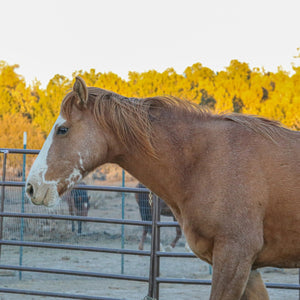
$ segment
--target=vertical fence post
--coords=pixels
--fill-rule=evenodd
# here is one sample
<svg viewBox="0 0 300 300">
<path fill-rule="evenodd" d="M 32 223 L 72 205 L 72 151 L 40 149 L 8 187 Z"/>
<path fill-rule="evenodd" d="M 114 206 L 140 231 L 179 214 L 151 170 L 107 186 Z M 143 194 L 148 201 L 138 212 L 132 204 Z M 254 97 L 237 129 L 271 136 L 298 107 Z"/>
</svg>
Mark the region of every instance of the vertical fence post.
<svg viewBox="0 0 300 300">
<path fill-rule="evenodd" d="M 155 247 L 155 265 L 154 272 L 154 299 L 158 300 L 159 298 L 159 283 L 157 280 L 158 276 L 159 278 L 160 268 L 160 258 L 157 254 L 158 251 L 160 251 L 160 228 L 157 224 L 157 222 L 160 222 L 160 214 L 161 208 L 160 206 L 161 202 L 159 197 L 155 195 L 154 196 L 154 203 L 156 203 L 155 207 L 152 209 L 155 209 L 156 213 L 155 211 L 156 220 L 155 218 L 156 228 Z"/>
<path fill-rule="evenodd" d="M 124 228 L 124 224 L 122 224 L 121 227 L 121 248 L 124 249 L 125 241 L 124 243 L 125 237 Z M 125 216 L 125 194 L 126 193 L 122 192 L 122 220 L 124 220 Z M 124 254 L 121 254 L 121 274 L 124 274 Z M 125 187 L 125 172 L 123 168 L 122 171 L 122 187 Z"/>
<path fill-rule="evenodd" d="M 23 160 L 22 177 L 22 181 L 24 182 L 26 178 L 26 155 L 24 152 L 23 156 Z M 24 213 L 25 209 L 25 187 L 22 187 L 22 198 L 21 209 L 21 213 Z M 24 231 L 24 218 L 21 218 L 20 238 L 21 241 L 23 241 Z M 19 261 L 19 265 L 22 266 L 23 256 L 23 246 L 20 246 Z M 24 132 L 23 135 L 23 149 L 25 150 L 27 146 L 27 132 Z M 19 280 L 22 280 L 22 271 L 19 271 Z"/>
<path fill-rule="evenodd" d="M 212 265 L 210 264 L 208 264 L 209 271 L 209 275 L 212 275 Z"/>
<path fill-rule="evenodd" d="M 158 299 L 159 298 L 155 298 L 158 294 L 158 284 L 156 278 L 158 277 L 159 271 L 159 263 L 157 253 L 159 250 L 160 241 L 158 228 L 157 223 L 157 221 L 159 217 L 159 203 L 158 198 L 155 194 L 153 197 L 152 206 L 152 226 L 151 245 L 150 266 L 149 273 L 149 277 L 148 298 L 151 299 Z"/>
<path fill-rule="evenodd" d="M 6 169 L 7 155 L 8 151 L 6 150 L 4 150 L 3 153 L 4 153 L 3 162 L 3 168 L 2 181 L 5 181 L 6 179 Z M 5 186 L 3 185 L 1 189 L 1 206 L 0 208 L 2 214 L 4 211 L 5 192 Z M 3 218 L 1 215 L 0 220 L 0 240 L 2 240 L 3 236 Z M 1 258 L 2 246 L 0 243 L 0 260 Z"/>
</svg>

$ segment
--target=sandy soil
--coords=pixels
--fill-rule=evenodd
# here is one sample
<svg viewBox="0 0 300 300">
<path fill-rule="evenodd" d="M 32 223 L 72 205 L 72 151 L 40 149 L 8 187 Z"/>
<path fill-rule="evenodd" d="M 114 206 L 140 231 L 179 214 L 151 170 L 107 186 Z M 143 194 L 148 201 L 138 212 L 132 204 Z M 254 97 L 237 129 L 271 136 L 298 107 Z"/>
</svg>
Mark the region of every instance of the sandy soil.
<svg viewBox="0 0 300 300">
<path fill-rule="evenodd" d="M 81 278 L 74 276 L 65 276 L 23 272 L 21 282 L 18 278 L 18 272 L 6 271 L 2 271 L 0 279 L 1 286 L 7 288 L 11 288 L 37 290 L 107 297 L 123 299 L 140 300 L 147 296 L 148 287 L 146 283 L 107 279 Z M 121 268 L 121 256 L 116 254 L 80 252 L 76 251 L 39 249 L 25 248 L 24 255 L 23 265 L 30 266 L 90 271 L 107 273 L 120 274 Z M 181 259 L 175 258 L 163 258 L 161 261 L 161 277 L 168 277 L 202 279 L 212 279 L 207 265 L 199 260 L 192 258 Z M 160 300 L 169 300 L 173 299 L 180 300 L 201 299 L 205 300 L 209 298 L 210 286 L 162 284 L 160 292 Z M 124 273 L 128 275 L 143 276 L 148 276 L 149 258 L 141 256 L 132 256 L 126 255 L 124 258 Z M 298 273 L 294 270 L 276 270 L 264 269 L 262 273 L 264 278 L 265 282 L 298 283 Z M 269 289 L 270 297 L 271 300 L 280 300 L 285 299 L 294 300 L 298 299 L 298 291 Z M 87 243 L 86 237 L 78 238 L 79 244 L 91 245 L 95 246 L 100 244 L 105 247 L 120 248 L 120 240 L 108 237 L 100 237 L 98 243 Z M 2 263 L 10 264 L 17 264 L 19 250 L 8 246 L 2 258 Z M 0 300 L 19 299 L 44 299 L 43 297 L 31 296 L 7 295 L 0 295 Z M 136 243 L 126 244 L 126 248 L 131 248 L 136 249 Z M 185 251 L 182 241 L 176 251 Z M 147 242 L 145 247 L 149 249 L 151 243 Z"/>
</svg>

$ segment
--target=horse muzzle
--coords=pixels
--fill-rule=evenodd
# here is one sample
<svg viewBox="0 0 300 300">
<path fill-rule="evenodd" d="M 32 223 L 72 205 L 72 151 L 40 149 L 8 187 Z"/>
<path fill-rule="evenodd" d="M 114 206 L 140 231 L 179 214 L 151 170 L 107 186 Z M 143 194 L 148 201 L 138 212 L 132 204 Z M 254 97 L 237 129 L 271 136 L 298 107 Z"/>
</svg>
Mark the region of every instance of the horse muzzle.
<svg viewBox="0 0 300 300">
<path fill-rule="evenodd" d="M 55 206 L 59 201 L 60 198 L 58 194 L 56 185 L 54 184 L 49 184 L 45 183 L 43 184 L 32 181 L 29 179 L 26 184 L 26 194 L 27 196 L 31 201 L 34 205 L 43 205 L 49 207 Z"/>
</svg>

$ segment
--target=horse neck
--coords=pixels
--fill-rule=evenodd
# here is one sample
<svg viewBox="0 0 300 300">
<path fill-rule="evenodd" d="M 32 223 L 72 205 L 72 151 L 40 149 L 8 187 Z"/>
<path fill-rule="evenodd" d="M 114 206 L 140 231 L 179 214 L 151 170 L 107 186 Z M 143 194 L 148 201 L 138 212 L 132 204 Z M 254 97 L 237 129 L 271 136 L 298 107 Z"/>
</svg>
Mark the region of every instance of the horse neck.
<svg viewBox="0 0 300 300">
<path fill-rule="evenodd" d="M 146 155 L 145 155 L 139 153 L 129 154 L 123 161 L 118 164 L 127 171 L 137 179 L 145 185 L 155 193 L 161 196 L 166 194 L 164 186 L 166 186 L 166 176 L 162 175 L 164 174 L 165 166 L 160 164 L 152 158 Z"/>
<path fill-rule="evenodd" d="M 162 122 L 154 127 L 153 136 L 156 138 L 154 142 L 157 156 L 157 158 L 154 158 L 141 151 L 134 149 L 129 150 L 118 163 L 119 165 L 140 181 L 156 194 L 167 202 L 171 206 L 176 206 L 176 198 L 184 198 L 187 196 L 182 194 L 186 189 L 184 188 L 186 177 L 183 170 L 188 169 L 187 165 L 190 164 L 191 154 L 192 149 L 191 145 L 194 139 L 193 125 L 183 122 L 178 126 L 179 119 Z"/>
</svg>

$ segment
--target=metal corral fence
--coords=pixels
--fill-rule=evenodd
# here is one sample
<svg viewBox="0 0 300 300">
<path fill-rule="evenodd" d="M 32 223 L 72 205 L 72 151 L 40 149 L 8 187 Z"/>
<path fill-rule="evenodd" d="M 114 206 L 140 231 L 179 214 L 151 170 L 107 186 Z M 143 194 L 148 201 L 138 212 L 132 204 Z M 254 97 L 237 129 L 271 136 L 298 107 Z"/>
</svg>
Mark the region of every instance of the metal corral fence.
<svg viewBox="0 0 300 300">
<path fill-rule="evenodd" d="M 84 278 L 112 279 L 139 282 L 147 284 L 147 294 L 144 299 L 159 299 L 160 284 L 176 284 L 211 285 L 211 280 L 190 279 L 167 277 L 161 276 L 160 258 L 195 258 L 194 254 L 181 252 L 166 252 L 160 251 L 160 236 L 162 227 L 174 227 L 179 224 L 175 222 L 164 222 L 160 221 L 159 204 L 157 197 L 153 194 L 153 215 L 152 222 L 140 221 L 129 219 L 125 219 L 122 211 L 122 218 L 84 217 L 67 215 L 67 207 L 61 207 L 50 213 L 37 213 L 33 211 L 26 211 L 26 207 L 35 207 L 26 202 L 24 195 L 25 168 L 15 176 L 22 177 L 22 181 L 8 180 L 6 176 L 8 156 L 12 154 L 23 154 L 24 163 L 27 154 L 38 154 L 39 150 L 6 149 L 0 148 L 2 167 L 2 178 L 0 182 L 1 190 L 0 198 L 1 202 L 0 209 L 0 270 L 8 272 L 18 272 L 20 281 L 24 272 L 28 272 L 40 274 L 48 274 L 72 276 L 80 276 Z M 122 258 L 121 269 L 121 274 L 112 274 L 108 272 L 82 271 L 79 266 L 77 270 L 62 268 L 54 268 L 35 266 L 24 266 L 22 254 L 25 248 L 34 249 L 32 255 L 40 249 L 49 250 L 62 250 L 74 253 L 82 252 L 87 253 L 119 254 Z M 122 229 L 122 241 L 121 248 L 108 248 L 86 245 L 72 245 L 64 243 L 64 236 L 59 238 L 54 235 L 54 241 L 49 242 L 45 236 L 39 232 L 35 231 L 39 226 L 43 228 L 44 235 L 51 235 L 60 228 L 62 233 L 68 231 L 61 225 L 56 225 L 65 220 L 67 225 L 69 221 L 82 221 L 94 224 L 120 225 Z M 151 245 L 149 250 L 124 249 L 124 226 L 141 227 L 139 226 L 152 225 Z M 121 298 L 114 298 L 86 295 L 77 293 L 53 292 L 48 292 L 38 289 L 34 290 L 28 289 L 7 287 L 0 284 L 0 294 L 12 294 L 73 299 L 121 300 Z M 123 275 L 124 255 L 129 256 L 148 257 L 149 264 L 146 268 L 147 276 Z M 101 191 L 123 193 L 149 193 L 149 190 L 136 188 L 86 185 L 80 185 L 74 188 L 85 189 L 89 191 Z M 19 249 L 18 253 L 19 261 L 12 263 L 7 260 L 3 263 L 3 247 L 8 247 L 11 253 L 15 247 Z M 298 290 L 300 300 L 300 284 L 266 283 L 267 288 Z M 5 208 L 7 193 L 17 192 L 22 201 L 17 203 L 10 203 L 10 211 Z M 69 260 L 69 256 L 63 256 L 62 260 Z M 13 210 L 14 205 L 18 205 L 18 210 Z M 28 231 L 28 237 L 24 238 Z M 145 296 L 141 295 L 140 300 Z"/>
</svg>

